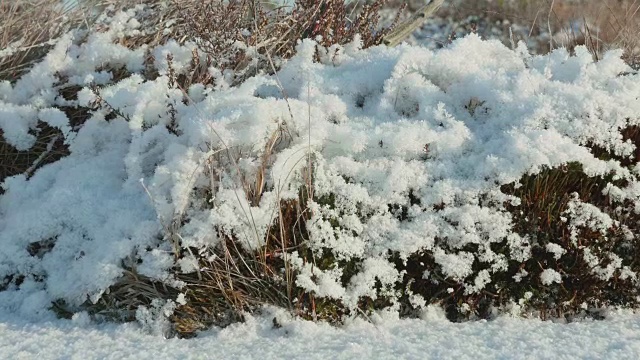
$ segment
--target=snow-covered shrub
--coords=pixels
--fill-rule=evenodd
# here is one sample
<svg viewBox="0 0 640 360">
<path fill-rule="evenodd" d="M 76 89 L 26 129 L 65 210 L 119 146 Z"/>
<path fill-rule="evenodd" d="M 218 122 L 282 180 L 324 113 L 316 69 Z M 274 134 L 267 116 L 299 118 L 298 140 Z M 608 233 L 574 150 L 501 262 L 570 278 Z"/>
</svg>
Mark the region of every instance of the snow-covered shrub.
<svg viewBox="0 0 640 360">
<path fill-rule="evenodd" d="M 254 11 L 255 4 L 249 1 L 229 1 L 216 0 L 207 2 L 193 1 L 186 6 L 181 4 L 178 10 L 180 14 L 176 26 L 188 39 L 192 39 L 205 54 L 209 65 L 217 69 L 234 83 L 242 82 L 247 77 L 261 72 L 272 73 L 279 65 L 279 60 L 292 57 L 298 40 L 308 38 L 313 39 L 326 48 L 324 53 L 317 56 L 332 56 L 328 48 L 334 45 L 344 45 L 358 38 L 364 48 L 380 44 L 384 36 L 395 28 L 405 7 L 401 7 L 396 12 L 395 21 L 383 28 L 380 23 L 380 11 L 388 0 L 375 0 L 368 4 L 338 0 L 300 0 L 292 1 L 287 5 L 271 10 L 266 7 L 260 7 Z"/>
<path fill-rule="evenodd" d="M 75 9 L 65 9 L 58 0 L 33 0 L 29 1 L 19 0 L 17 1 L 3 1 L 0 6 L 0 80 L 10 80 L 15 79 L 25 72 L 36 62 L 40 60 L 55 43 L 58 37 L 82 22 L 90 23 L 92 19 L 86 12 L 86 8 L 79 6 Z"/>
<path fill-rule="evenodd" d="M 43 0 L 21 1 L 3 1 L 0 5 L 0 83 L 0 94 L 3 94 L 8 82 L 15 82 L 36 63 L 41 61 L 63 35 L 71 29 L 92 22 L 93 18 L 87 14 L 86 8 L 79 6 L 74 9 L 64 9 L 59 0 Z M 56 160 L 66 155 L 61 132 L 56 127 L 38 118 L 37 113 L 32 109 L 22 107 L 11 110 L 19 112 L 25 121 L 19 123 L 9 124 L 8 115 L 0 109 L 0 132 L 5 133 L 19 132 L 23 135 L 7 135 L 17 141 L 8 144 L 0 135 L 0 182 L 8 176 L 24 173 L 28 176 L 39 166 Z M 28 134 L 23 134 L 25 123 L 33 130 Z M 33 129 L 36 122 L 40 123 L 39 129 Z"/>
<path fill-rule="evenodd" d="M 488 317 L 497 310 L 547 315 L 611 305 L 637 305 L 639 261 L 636 239 L 640 191 L 636 161 L 640 115 L 640 78 L 613 51 L 597 63 L 583 47 L 573 56 L 561 49 L 544 56 L 531 56 L 522 45 L 515 51 L 472 34 L 437 52 L 413 46 L 363 48 L 359 41 L 327 48 L 309 39 L 298 43 L 296 53 L 275 75 L 259 74 L 232 86 L 195 82 L 185 89 L 180 79 L 199 66 L 193 59 L 197 44 L 168 42 L 151 48 L 122 46 L 121 40 L 138 31 L 140 7 L 105 18 L 106 30 L 80 37 L 72 33 L 63 38 L 43 60 L 15 83 L 0 83 L 0 125 L 7 143 L 28 147 L 32 128 L 41 121 L 59 130 L 70 155 L 36 170 L 31 177 L 19 175 L 3 179 L 0 212 L 0 304 L 25 315 L 52 306 L 62 316 L 85 310 L 94 316 L 125 310 L 124 318 L 146 318 L 158 304 L 176 303 L 169 317 L 184 337 L 204 327 L 242 319 L 242 312 L 273 303 L 304 317 L 333 320 L 387 308 L 409 316 L 435 303 L 445 307 L 451 319 Z M 75 109 L 86 116 L 81 124 L 75 124 L 59 109 Z M 72 98 L 60 95 L 71 87 L 77 90 Z"/>
<path fill-rule="evenodd" d="M 68 42 L 68 36 L 61 36 L 72 27 L 75 44 L 89 40 L 93 47 L 87 50 L 86 68 L 75 71 L 84 79 L 69 79 L 54 72 L 43 81 L 50 82 L 54 90 L 49 95 L 57 94 L 56 107 L 66 115 L 73 126 L 78 126 L 87 119 L 86 108 L 77 108 L 64 100 L 74 100 L 82 84 L 100 85 L 121 80 L 137 72 L 147 80 L 169 74 L 170 86 L 197 98 L 205 86 L 212 84 L 218 89 L 236 85 L 253 75 L 277 71 L 282 61 L 294 55 L 296 43 L 302 38 L 313 38 L 328 48 L 335 44 L 345 44 L 358 38 L 364 48 L 379 44 L 384 36 L 396 26 L 403 8 L 399 9 L 394 22 L 381 28 L 379 12 L 386 0 L 379 0 L 361 7 L 338 0 L 326 1 L 308 0 L 295 2 L 292 9 L 275 9 L 248 1 L 144 1 L 132 8 L 130 2 L 121 0 L 85 1 L 67 9 L 55 0 L 39 0 L 34 2 L 20 1 L 0 7 L 0 80 L 14 83 L 35 63 L 41 61 L 54 44 Z M 30 133 L 22 136 L 27 145 L 16 145 L 0 140 L 0 154 L 7 159 L 0 164 L 0 181 L 9 176 L 24 174 L 28 176 L 41 165 L 55 161 L 67 153 L 62 134 L 54 127 L 27 114 L 30 109 L 22 108 L 23 116 L 29 116 Z M 136 64 L 118 59 L 126 49 L 138 51 Z M 0 132 L 19 131 L 2 122 Z M 332 56 L 335 48 L 316 55 L 325 58 Z M 17 140 L 17 135 L 8 134 L 9 138 Z M 32 72 L 31 81 L 39 75 Z M 31 31 L 30 27 L 38 27 L 39 31 Z"/>
</svg>

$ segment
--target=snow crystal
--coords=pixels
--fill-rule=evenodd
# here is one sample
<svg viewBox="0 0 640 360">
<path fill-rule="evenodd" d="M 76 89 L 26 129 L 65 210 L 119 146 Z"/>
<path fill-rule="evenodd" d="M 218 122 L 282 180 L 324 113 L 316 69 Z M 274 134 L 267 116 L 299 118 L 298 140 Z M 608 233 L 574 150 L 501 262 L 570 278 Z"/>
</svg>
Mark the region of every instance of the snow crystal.
<svg viewBox="0 0 640 360">
<path fill-rule="evenodd" d="M 548 243 L 546 246 L 546 250 L 554 256 L 554 259 L 559 260 L 566 251 L 563 247 L 558 244 L 554 243 Z"/>
<path fill-rule="evenodd" d="M 176 303 L 182 305 L 186 305 L 187 301 L 186 300 L 185 295 L 184 293 L 180 293 L 177 298 L 176 301 Z"/>
<path fill-rule="evenodd" d="M 546 269 L 540 274 L 540 278 L 543 285 L 550 285 L 554 283 L 562 283 L 562 277 L 560 273 L 553 269 Z"/>
<path fill-rule="evenodd" d="M 2 130 L 4 139 L 11 145 L 17 149 L 22 151 L 30 149 L 35 143 L 36 137 L 28 132 L 37 124 L 37 112 L 33 107 L 27 106 L 17 106 L 0 102 L 0 130 Z"/>
</svg>

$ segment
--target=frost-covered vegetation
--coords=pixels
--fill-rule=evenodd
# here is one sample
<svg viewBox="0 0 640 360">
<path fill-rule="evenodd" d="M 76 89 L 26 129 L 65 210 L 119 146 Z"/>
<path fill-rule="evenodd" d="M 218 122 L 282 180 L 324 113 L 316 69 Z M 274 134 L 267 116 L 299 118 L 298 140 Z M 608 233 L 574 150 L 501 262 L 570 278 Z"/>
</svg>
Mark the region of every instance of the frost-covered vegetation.
<svg viewBox="0 0 640 360">
<path fill-rule="evenodd" d="M 248 5 L 234 2 L 187 10 L 201 13 L 200 28 L 156 16 L 163 6 L 137 6 L 120 12 L 110 8 L 88 28 L 79 28 L 57 38 L 44 58 L 23 74 L 0 81 L 0 127 L 6 156 L 23 157 L 35 147 L 40 151 L 21 169 L 3 168 L 0 201 L 0 304 L 26 317 L 53 311 L 66 318 L 85 311 L 96 318 L 137 320 L 151 327 L 171 327 L 185 337 L 213 324 L 222 325 L 242 319 L 242 314 L 269 303 L 301 317 L 336 322 L 382 310 L 415 317 L 430 304 L 443 307 L 450 320 L 489 318 L 501 312 L 546 318 L 592 315 L 609 306 L 636 308 L 640 299 L 638 224 L 640 217 L 640 172 L 636 166 L 640 134 L 640 75 L 621 59 L 622 51 L 610 51 L 597 61 L 585 46 L 572 53 L 560 48 L 546 55 L 531 55 L 524 44 L 512 47 L 471 34 L 435 52 L 419 46 L 379 47 L 382 32 L 359 35 L 358 28 L 345 30 L 338 5 L 309 28 L 300 25 L 301 42 L 283 38 L 290 13 L 261 13 L 247 22 L 229 7 Z M 378 19 L 367 7 L 359 12 L 363 30 Z M 221 31 L 221 23 L 232 20 L 239 31 Z M 313 9 L 313 3 L 301 3 L 301 11 Z"/>
</svg>

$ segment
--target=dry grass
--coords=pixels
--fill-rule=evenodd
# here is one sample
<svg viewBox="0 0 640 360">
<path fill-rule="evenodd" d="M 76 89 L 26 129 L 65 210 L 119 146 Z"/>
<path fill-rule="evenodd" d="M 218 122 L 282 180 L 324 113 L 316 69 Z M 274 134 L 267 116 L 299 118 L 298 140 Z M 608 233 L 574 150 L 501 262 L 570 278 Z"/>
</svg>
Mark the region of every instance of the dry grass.
<svg viewBox="0 0 640 360">
<path fill-rule="evenodd" d="M 2 135 L 2 131 L 0 131 L 0 183 L 7 177 L 19 174 L 32 175 L 36 168 L 55 161 L 68 154 L 67 150 L 63 144 L 63 138 L 60 132 L 56 129 L 45 126 L 38 134 L 36 143 L 31 149 L 24 151 L 19 151 L 3 140 Z M 0 194 L 4 191 L 0 187 Z"/>
<path fill-rule="evenodd" d="M 640 62 L 640 0 L 581 0 L 577 1 L 559 0 L 505 0 L 501 1 L 481 0 L 449 0 L 447 9 L 440 13 L 455 22 L 462 22 L 471 17 L 485 17 L 492 23 L 501 22 L 500 28 L 508 38 L 510 23 L 529 27 L 529 36 L 536 36 L 542 33 L 550 33 L 553 38 L 540 42 L 538 52 L 544 52 L 560 47 L 572 48 L 577 45 L 586 45 L 597 58 L 605 51 L 612 48 L 624 48 L 626 58 L 631 64 Z"/>
<path fill-rule="evenodd" d="M 236 78 L 235 83 L 239 83 L 248 77 L 261 72 L 274 73 L 277 69 L 279 60 L 290 58 L 294 54 L 297 43 L 300 39 L 310 38 L 317 40 L 320 46 L 327 48 L 335 44 L 345 44 L 351 42 L 359 33 L 364 48 L 380 44 L 383 37 L 395 27 L 399 18 L 387 27 L 381 27 L 379 12 L 388 0 L 378 0 L 362 6 L 356 3 L 346 4 L 341 0 L 299 0 L 290 8 L 275 8 L 263 6 L 258 2 L 247 0 L 224 1 L 222 0 L 181 2 L 177 9 L 178 15 L 176 29 L 179 39 L 189 39 L 196 42 L 207 55 L 207 64 L 215 66 L 222 71 L 232 70 Z M 240 47 L 234 46 L 239 42 L 246 46 Z M 191 19 L 186 23 L 179 19 Z M 403 11 L 405 7 L 400 7 L 398 13 Z"/>
</svg>

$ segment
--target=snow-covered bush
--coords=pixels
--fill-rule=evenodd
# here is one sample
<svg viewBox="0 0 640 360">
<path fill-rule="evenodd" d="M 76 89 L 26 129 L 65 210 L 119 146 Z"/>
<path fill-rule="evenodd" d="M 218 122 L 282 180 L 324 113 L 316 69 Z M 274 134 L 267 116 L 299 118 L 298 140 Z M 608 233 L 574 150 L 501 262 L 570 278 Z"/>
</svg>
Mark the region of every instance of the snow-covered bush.
<svg viewBox="0 0 640 360">
<path fill-rule="evenodd" d="M 155 312 L 171 318 L 180 334 L 189 335 L 200 328 L 242 319 L 241 312 L 266 304 L 278 305 L 304 317 L 334 320 L 382 309 L 412 315 L 434 303 L 445 307 L 451 319 L 489 317 L 495 311 L 560 315 L 611 305 L 637 306 L 639 272 L 637 234 L 640 189 L 636 164 L 640 116 L 640 77 L 613 51 L 596 63 L 583 47 L 573 56 L 561 49 L 544 56 L 531 56 L 523 45 L 514 50 L 471 34 L 436 52 L 413 46 L 363 48 L 357 36 L 352 43 L 324 47 L 308 38 L 297 45 L 295 56 L 284 62 L 277 75 L 259 74 L 236 84 L 221 81 L 180 86 L 197 65 L 198 44 L 170 42 L 153 47 L 122 46 L 122 40 L 141 30 L 136 15 L 146 8 L 140 7 L 102 19 L 104 29 L 84 35 L 72 32 L 61 39 L 47 56 L 16 82 L 0 82 L 0 127 L 7 144 L 28 149 L 40 123 L 58 130 L 70 154 L 29 174 L 4 178 L 0 200 L 0 303 L 21 314 L 35 314 L 52 307 L 61 316 L 84 310 L 93 315 L 135 317 L 136 310 L 143 323 L 152 323 Z M 72 122 L 71 109 L 84 115 L 82 124 Z M 160 304 L 172 304 L 170 311 L 150 311 Z M 213 66 L 207 70 L 214 78 L 222 73 Z"/>
</svg>

